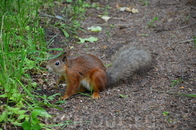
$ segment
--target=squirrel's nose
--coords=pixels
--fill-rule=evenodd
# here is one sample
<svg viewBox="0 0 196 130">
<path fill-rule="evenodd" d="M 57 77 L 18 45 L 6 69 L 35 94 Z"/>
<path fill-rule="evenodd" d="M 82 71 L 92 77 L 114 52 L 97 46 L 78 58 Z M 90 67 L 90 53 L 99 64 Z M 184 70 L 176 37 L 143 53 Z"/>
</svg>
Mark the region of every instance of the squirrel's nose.
<svg viewBox="0 0 196 130">
<path fill-rule="evenodd" d="M 52 68 L 48 65 L 47 64 L 46 69 L 50 72 L 52 72 Z"/>
</svg>

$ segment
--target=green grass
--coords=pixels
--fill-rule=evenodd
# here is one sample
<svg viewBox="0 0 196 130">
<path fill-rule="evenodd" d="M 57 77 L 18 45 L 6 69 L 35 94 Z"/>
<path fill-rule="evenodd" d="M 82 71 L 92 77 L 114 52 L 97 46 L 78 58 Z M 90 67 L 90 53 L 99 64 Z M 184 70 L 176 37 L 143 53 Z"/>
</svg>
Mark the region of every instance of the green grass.
<svg viewBox="0 0 196 130">
<path fill-rule="evenodd" d="M 182 78 L 178 78 L 180 79 L 172 80 L 171 87 L 173 87 L 177 85 L 178 84 L 183 82 L 183 79 Z"/>
<path fill-rule="evenodd" d="M 196 48 L 196 36 L 193 36 L 194 48 Z"/>
<path fill-rule="evenodd" d="M 158 16 L 155 16 L 149 23 L 148 21 L 148 26 L 147 24 L 146 28 L 155 27 L 156 27 L 155 23 L 158 19 L 159 20 Z"/>
<path fill-rule="evenodd" d="M 142 1 L 142 5 L 145 6 L 149 5 L 149 1 L 147 0 L 140 0 L 141 3 Z"/>
<path fill-rule="evenodd" d="M 44 38 L 44 31 L 42 27 L 40 27 L 38 13 L 39 4 L 31 0 L 1 0 L 0 5 L 0 53 L 0 85 L 1 113 L 0 118 L 1 126 L 6 129 L 9 125 L 17 126 L 21 126 L 25 122 L 35 121 L 31 126 L 40 126 L 38 119 L 34 120 L 37 115 L 29 114 L 30 113 L 37 110 L 38 107 L 40 112 L 46 111 L 43 108 L 39 107 L 39 102 L 36 100 L 35 95 L 31 94 L 32 90 L 36 87 L 36 83 L 33 82 L 30 76 L 31 69 L 38 69 L 39 64 L 39 60 L 36 60 L 40 57 L 44 57 L 46 54 L 46 42 Z M 32 118 L 34 115 L 34 119 Z"/>
<path fill-rule="evenodd" d="M 36 1 L 32 0 L 1 0 L 0 3 L 0 114 L 0 123 L 1 127 L 0 130 L 4 129 L 8 129 L 8 127 L 21 127 L 26 130 L 39 130 L 42 128 L 46 128 L 50 127 L 42 123 L 39 119 L 42 118 L 49 118 L 51 117 L 42 106 L 54 107 L 59 108 L 54 105 L 49 103 L 49 101 L 54 99 L 55 95 L 51 97 L 44 96 L 40 96 L 32 94 L 33 90 L 37 88 L 37 83 L 33 81 L 31 77 L 32 71 L 35 72 L 40 69 L 40 65 L 42 61 L 47 55 L 47 43 L 45 39 L 45 33 L 43 28 L 40 24 L 40 18 L 38 12 L 43 3 L 51 5 L 54 2 L 51 0 L 47 1 L 39 0 Z M 78 21 L 76 15 L 80 12 L 86 10 L 81 7 L 77 6 L 78 3 L 74 3 L 77 4 L 69 8 L 70 11 L 74 11 L 75 14 L 74 17 L 70 17 L 70 19 L 74 19 L 74 23 L 70 24 L 76 28 L 71 28 L 64 25 L 60 28 L 66 30 L 68 27 L 70 31 L 66 33 L 69 35 L 71 31 L 74 32 L 78 29 L 80 25 Z M 58 124 L 58 126 L 67 125 L 67 124 Z M 38 101 L 37 98 L 43 99 L 42 101 Z M 81 4 L 83 1 L 79 0 Z"/>
<path fill-rule="evenodd" d="M 75 35 L 77 35 L 77 30 L 82 30 L 80 22 L 81 21 L 85 18 L 84 15 L 86 8 L 91 7 L 92 7 L 91 5 L 87 3 L 82 0 L 65 0 L 67 1 L 66 5 L 58 4 L 55 6 L 54 4 L 50 4 L 49 6 L 44 4 L 45 6 L 44 10 L 46 10 L 45 19 L 44 24 L 46 28 L 51 27 L 56 28 L 62 31 L 65 37 L 67 37 L 64 39 L 68 41 Z M 56 11 L 58 7 L 61 11 L 60 10 L 57 14 Z M 58 3 L 57 1 L 56 3 Z M 54 21 L 55 19 L 55 23 Z"/>
</svg>

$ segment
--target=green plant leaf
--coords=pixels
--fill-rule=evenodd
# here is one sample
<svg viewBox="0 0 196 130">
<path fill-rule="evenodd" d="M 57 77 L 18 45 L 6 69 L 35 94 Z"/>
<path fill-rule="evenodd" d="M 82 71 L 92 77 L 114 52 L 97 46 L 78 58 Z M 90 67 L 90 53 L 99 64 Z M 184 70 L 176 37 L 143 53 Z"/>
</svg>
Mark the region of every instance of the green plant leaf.
<svg viewBox="0 0 196 130">
<path fill-rule="evenodd" d="M 24 119 L 29 117 L 29 115 L 26 115 L 22 114 L 21 116 L 20 114 L 18 118 L 19 120 Z"/>
<path fill-rule="evenodd" d="M 113 63 L 112 63 L 105 65 L 105 67 L 108 67 L 113 65 Z"/>
<path fill-rule="evenodd" d="M 165 110 L 162 114 L 165 116 L 168 116 L 170 112 L 166 111 Z"/>
<path fill-rule="evenodd" d="M 183 82 L 182 78 L 180 78 L 176 80 L 172 80 L 171 88 L 172 87 L 173 87 L 182 82 Z"/>
<path fill-rule="evenodd" d="M 51 100 L 55 99 L 56 95 L 57 96 L 61 94 L 57 93 L 56 94 L 49 96 L 48 99 Z"/>
<path fill-rule="evenodd" d="M 57 101 L 56 104 L 62 104 L 66 103 L 66 101 Z"/>
<path fill-rule="evenodd" d="M 0 116 L 0 122 L 5 121 L 7 120 L 8 116 L 8 112 L 6 111 L 4 111 Z"/>
<path fill-rule="evenodd" d="M 25 130 L 41 130 L 42 127 L 38 124 L 33 125 L 33 124 L 27 121 L 24 121 L 22 124 L 22 128 Z"/>
<path fill-rule="evenodd" d="M 4 97 L 2 98 L 8 97 L 7 93 L 0 95 L 0 97 Z"/>
<path fill-rule="evenodd" d="M 69 36 L 68 32 L 64 29 L 62 29 L 64 36 L 68 38 Z"/>
<path fill-rule="evenodd" d="M 32 130 L 41 130 L 42 127 L 38 124 L 34 125 L 33 126 L 31 129 Z"/>
<path fill-rule="evenodd" d="M 148 36 L 150 34 L 141 34 L 141 36 Z"/>
<path fill-rule="evenodd" d="M 79 37 L 77 38 L 81 41 L 77 42 L 78 43 L 91 42 L 95 42 L 99 39 L 94 37 L 86 38 L 82 39 L 84 38 L 79 38 Z"/>
<path fill-rule="evenodd" d="M 31 114 L 33 119 L 35 119 L 38 115 L 42 117 L 51 117 L 51 115 L 49 115 L 46 111 L 46 110 L 41 107 L 38 107 L 34 108 L 34 109 Z"/>
<path fill-rule="evenodd" d="M 155 23 L 154 25 L 155 21 L 159 20 L 158 16 L 155 16 L 149 23 L 148 21 L 148 26 L 147 24 L 146 28 L 152 27 L 156 27 Z"/>
<path fill-rule="evenodd" d="M 32 118 L 31 122 L 34 126 L 35 125 L 39 123 L 40 123 L 40 122 L 37 117 L 38 115 L 42 117 L 49 117 L 50 115 L 45 111 L 46 110 L 40 107 L 35 107 L 31 114 L 31 120 Z"/>
<path fill-rule="evenodd" d="M 31 123 L 27 121 L 24 121 L 22 124 L 22 128 L 25 130 L 31 130 Z"/>
<path fill-rule="evenodd" d="M 176 93 L 179 95 L 191 97 L 196 97 L 196 94 L 188 94 Z"/>
<path fill-rule="evenodd" d="M 128 95 L 124 95 L 120 94 L 119 96 L 122 98 L 124 98 L 128 97 Z"/>
<path fill-rule="evenodd" d="M 98 26 L 94 26 L 90 27 L 87 29 L 93 32 L 98 32 L 102 31 L 102 27 Z"/>
<path fill-rule="evenodd" d="M 70 3 L 74 0 L 66 0 L 66 2 L 70 2 Z"/>
<path fill-rule="evenodd" d="M 23 71 L 28 69 L 32 69 L 32 68 L 36 67 L 36 62 L 27 58 L 24 59 L 25 64 L 25 68 L 24 66 Z"/>
</svg>

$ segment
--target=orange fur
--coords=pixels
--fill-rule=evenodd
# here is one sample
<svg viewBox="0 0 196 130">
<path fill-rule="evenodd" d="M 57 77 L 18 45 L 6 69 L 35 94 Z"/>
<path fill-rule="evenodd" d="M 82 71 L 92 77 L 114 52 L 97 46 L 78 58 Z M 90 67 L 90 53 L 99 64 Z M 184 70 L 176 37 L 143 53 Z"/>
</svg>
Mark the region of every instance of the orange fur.
<svg viewBox="0 0 196 130">
<path fill-rule="evenodd" d="M 92 55 L 88 54 L 74 58 L 69 58 L 65 61 L 61 60 L 66 58 L 63 56 L 58 57 L 54 59 L 50 60 L 47 66 L 48 70 L 51 70 L 57 73 L 58 73 L 62 74 L 60 78 L 57 82 L 57 87 L 60 81 L 64 78 L 66 80 L 67 86 L 66 92 L 62 98 L 65 99 L 69 98 L 69 97 L 78 92 L 83 92 L 86 90 L 92 91 L 93 93 L 92 98 L 100 98 L 99 92 L 103 91 L 106 87 L 107 83 L 107 78 L 106 69 L 100 59 Z M 61 70 L 63 67 L 64 72 L 61 71 L 61 72 L 55 70 Z M 59 64 L 57 67 L 54 63 L 59 62 Z"/>
<path fill-rule="evenodd" d="M 58 57 L 53 59 L 49 61 L 47 67 L 49 71 L 57 73 L 61 75 L 60 79 L 57 82 L 56 86 L 58 86 L 59 82 L 62 80 L 66 80 L 67 86 L 67 88 L 63 98 L 66 99 L 78 92 L 83 92 L 86 90 L 92 91 L 93 92 L 92 97 L 95 98 L 100 98 L 99 92 L 100 92 L 106 88 L 106 86 L 115 86 L 121 81 L 127 80 L 127 79 L 135 74 L 135 73 L 145 69 L 151 68 L 152 60 L 152 56 L 150 51 L 134 46 L 131 44 L 128 44 L 124 46 L 116 52 L 112 59 L 112 65 L 107 71 L 107 75 L 106 73 L 106 69 L 103 64 L 101 60 L 95 56 L 88 54 L 87 54 L 73 58 L 68 58 L 66 52 Z"/>
</svg>

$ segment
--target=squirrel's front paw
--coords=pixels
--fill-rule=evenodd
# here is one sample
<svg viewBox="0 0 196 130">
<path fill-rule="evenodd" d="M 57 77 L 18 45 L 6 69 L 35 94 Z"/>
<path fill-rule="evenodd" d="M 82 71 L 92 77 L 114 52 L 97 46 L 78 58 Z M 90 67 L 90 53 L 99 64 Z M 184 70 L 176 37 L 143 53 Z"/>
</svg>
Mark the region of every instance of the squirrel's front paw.
<svg viewBox="0 0 196 130">
<path fill-rule="evenodd" d="M 71 96 L 65 95 L 64 96 L 60 98 L 63 100 L 65 100 L 69 98 Z"/>
<path fill-rule="evenodd" d="M 98 92 L 94 92 L 92 96 L 92 98 L 96 99 L 100 98 L 100 96 Z"/>
</svg>

